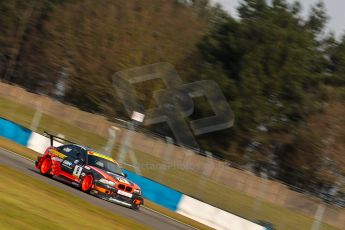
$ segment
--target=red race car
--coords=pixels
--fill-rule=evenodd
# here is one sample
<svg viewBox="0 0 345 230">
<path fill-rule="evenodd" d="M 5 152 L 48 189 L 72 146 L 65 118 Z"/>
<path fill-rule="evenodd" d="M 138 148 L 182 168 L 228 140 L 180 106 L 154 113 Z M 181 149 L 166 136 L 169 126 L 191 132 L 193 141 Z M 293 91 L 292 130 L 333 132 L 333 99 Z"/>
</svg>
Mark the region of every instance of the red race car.
<svg viewBox="0 0 345 230">
<path fill-rule="evenodd" d="M 142 192 L 139 186 L 127 179 L 125 174 L 117 162 L 112 158 L 97 152 L 87 147 L 75 144 L 69 144 L 56 147 L 48 147 L 43 156 L 40 156 L 35 163 L 37 169 L 39 169 L 41 174 L 52 177 L 52 176 L 61 177 L 70 182 L 79 186 L 82 191 L 99 197 L 106 200 L 129 207 L 136 210 L 143 204 Z M 53 145 L 52 137 L 51 135 L 51 145 Z"/>
</svg>

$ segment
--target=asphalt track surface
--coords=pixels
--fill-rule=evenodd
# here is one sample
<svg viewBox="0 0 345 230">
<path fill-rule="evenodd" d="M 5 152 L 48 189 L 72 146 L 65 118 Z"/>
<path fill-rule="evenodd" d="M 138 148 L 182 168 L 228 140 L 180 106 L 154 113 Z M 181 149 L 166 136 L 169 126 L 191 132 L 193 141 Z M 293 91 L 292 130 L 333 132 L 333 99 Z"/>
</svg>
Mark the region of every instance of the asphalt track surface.
<svg viewBox="0 0 345 230">
<path fill-rule="evenodd" d="M 190 226 L 189 226 L 146 208 L 142 206 L 139 211 L 135 211 L 125 207 L 105 201 L 90 195 L 82 192 L 78 189 L 74 187 L 60 182 L 55 179 L 51 179 L 41 175 L 38 171 L 34 166 L 34 162 L 5 150 L 0 148 L 0 164 L 10 167 L 27 175 L 37 179 L 43 182 L 63 190 L 74 195 L 83 199 L 92 204 L 103 208 L 111 212 L 115 213 L 143 224 L 153 229 L 162 229 L 166 230 L 181 229 L 196 229 Z"/>
</svg>

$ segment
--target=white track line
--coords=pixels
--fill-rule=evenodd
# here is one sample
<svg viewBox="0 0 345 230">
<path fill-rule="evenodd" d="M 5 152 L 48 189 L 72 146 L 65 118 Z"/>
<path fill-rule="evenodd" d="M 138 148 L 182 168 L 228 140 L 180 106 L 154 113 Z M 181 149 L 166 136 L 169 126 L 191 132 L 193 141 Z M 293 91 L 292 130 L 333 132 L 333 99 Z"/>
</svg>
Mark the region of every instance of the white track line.
<svg viewBox="0 0 345 230">
<path fill-rule="evenodd" d="M 199 229 L 195 227 L 190 225 L 178 220 L 173 218 L 169 216 L 164 214 L 152 209 L 147 207 L 145 205 L 142 207 L 150 211 L 165 217 L 166 218 L 170 219 L 174 221 L 189 227 L 193 229 Z M 186 218 L 188 218 L 187 216 Z"/>
<path fill-rule="evenodd" d="M 35 161 L 31 159 L 19 154 L 12 151 L 4 148 L 2 147 L 0 147 L 0 150 L 11 153 L 12 154 L 16 155 L 20 157 L 30 161 L 33 162 Z"/>
</svg>

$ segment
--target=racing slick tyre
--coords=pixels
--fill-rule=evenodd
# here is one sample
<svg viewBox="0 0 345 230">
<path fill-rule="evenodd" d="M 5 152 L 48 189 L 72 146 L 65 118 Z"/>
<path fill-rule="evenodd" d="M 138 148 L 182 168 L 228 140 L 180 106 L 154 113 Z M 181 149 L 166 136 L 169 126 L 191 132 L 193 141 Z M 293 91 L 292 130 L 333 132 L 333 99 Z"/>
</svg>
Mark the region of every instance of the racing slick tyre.
<svg viewBox="0 0 345 230">
<path fill-rule="evenodd" d="M 133 204 L 132 203 L 131 209 L 135 210 L 139 210 L 139 205 Z"/>
<path fill-rule="evenodd" d="M 94 182 L 94 180 L 93 175 L 89 174 L 85 176 L 82 180 L 80 186 L 81 186 L 81 190 L 86 193 L 89 193 L 91 190 L 93 186 Z"/>
<path fill-rule="evenodd" d="M 139 201 L 135 199 L 135 200 L 132 201 L 131 209 L 135 210 L 139 210 L 139 209 L 141 202 L 139 202 Z"/>
<path fill-rule="evenodd" d="M 41 164 L 40 169 L 40 173 L 43 175 L 51 177 L 53 175 L 50 175 L 51 168 L 52 164 L 52 162 L 50 158 L 46 158 Z"/>
</svg>

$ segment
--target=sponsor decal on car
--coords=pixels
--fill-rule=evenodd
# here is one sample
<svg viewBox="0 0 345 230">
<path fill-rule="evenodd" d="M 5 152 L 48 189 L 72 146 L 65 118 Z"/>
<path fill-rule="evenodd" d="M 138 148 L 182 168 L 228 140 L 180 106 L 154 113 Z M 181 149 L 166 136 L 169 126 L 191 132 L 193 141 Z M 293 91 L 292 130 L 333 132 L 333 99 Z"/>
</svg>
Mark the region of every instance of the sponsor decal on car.
<svg viewBox="0 0 345 230">
<path fill-rule="evenodd" d="M 51 151 L 50 149 L 50 153 L 58 157 L 63 159 L 67 157 L 67 156 L 61 153 L 56 150 L 52 149 Z"/>
<path fill-rule="evenodd" d="M 116 175 L 115 177 L 118 181 L 126 184 L 130 184 L 128 180 L 127 181 L 124 177 L 118 176 Z"/>
<path fill-rule="evenodd" d="M 72 164 L 73 163 L 66 160 L 65 160 L 61 163 L 66 166 L 71 167 Z"/>
<path fill-rule="evenodd" d="M 126 184 L 130 184 L 126 179 L 122 178 L 121 177 L 119 181 L 122 182 Z"/>
<path fill-rule="evenodd" d="M 76 165 L 73 171 L 73 176 L 74 176 L 78 178 L 79 178 L 82 172 L 83 167 L 82 167 L 78 165 Z"/>
<path fill-rule="evenodd" d="M 52 157 L 52 159 L 51 157 L 52 161 L 61 162 L 64 160 L 58 157 Z"/>
<path fill-rule="evenodd" d="M 117 193 L 124 196 L 131 198 L 132 198 L 133 195 L 130 193 L 120 190 L 119 189 Z"/>
</svg>

